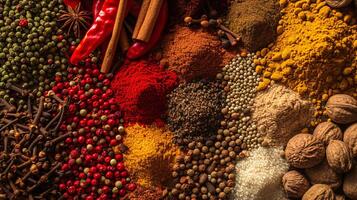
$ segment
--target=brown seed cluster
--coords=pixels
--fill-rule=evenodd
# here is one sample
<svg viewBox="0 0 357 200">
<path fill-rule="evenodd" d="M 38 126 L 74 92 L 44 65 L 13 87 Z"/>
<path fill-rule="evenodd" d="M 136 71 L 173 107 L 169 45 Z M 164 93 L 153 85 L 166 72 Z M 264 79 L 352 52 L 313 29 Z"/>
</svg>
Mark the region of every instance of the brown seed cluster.
<svg viewBox="0 0 357 200">
<path fill-rule="evenodd" d="M 175 142 L 179 144 L 187 144 L 193 140 L 202 141 L 204 137 L 211 135 L 216 132 L 219 126 L 220 115 L 220 111 L 222 107 L 222 91 L 218 83 L 214 82 L 200 81 L 198 82 L 181 84 L 169 95 L 168 112 L 168 123 L 170 130 L 175 133 Z"/>
<path fill-rule="evenodd" d="M 176 164 L 174 165 L 172 175 L 174 179 L 174 186 L 166 195 L 175 199 L 227 199 L 233 189 L 235 182 L 235 164 L 238 159 L 247 156 L 247 148 L 253 148 L 259 146 L 256 128 L 250 120 L 250 106 L 252 105 L 258 80 L 255 71 L 254 73 L 255 66 L 253 62 L 254 54 L 239 56 L 232 60 L 231 63 L 224 68 L 222 73 L 217 75 L 217 78 L 220 82 L 224 90 L 223 94 L 225 98 L 224 107 L 221 111 L 223 115 L 220 126 L 216 134 L 209 137 L 205 137 L 201 141 L 197 140 L 189 142 L 186 149 L 176 160 Z M 181 101 L 182 104 L 189 103 Z"/>
<path fill-rule="evenodd" d="M 52 94 L 45 97 L 36 98 L 30 93 L 16 86 L 11 86 L 12 91 L 17 92 L 27 100 L 26 109 L 20 106 L 16 107 L 12 105 L 5 100 L 1 98 L 1 108 L 0 113 L 1 117 L 0 124 L 0 133 L 3 141 L 0 145 L 0 195 L 7 199 L 46 199 L 58 196 L 58 190 L 51 184 L 46 184 L 50 182 L 58 182 L 61 176 L 57 171 L 61 165 L 61 160 L 63 155 L 53 153 L 61 148 L 60 142 L 69 134 L 59 136 L 57 131 L 63 118 L 68 101 L 67 103 Z"/>
</svg>

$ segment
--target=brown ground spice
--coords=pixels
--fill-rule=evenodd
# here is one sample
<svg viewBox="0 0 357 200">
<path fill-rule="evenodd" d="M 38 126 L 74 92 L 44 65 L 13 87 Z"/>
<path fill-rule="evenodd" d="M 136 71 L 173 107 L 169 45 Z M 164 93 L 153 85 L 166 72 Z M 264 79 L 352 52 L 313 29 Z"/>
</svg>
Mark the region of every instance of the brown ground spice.
<svg viewBox="0 0 357 200">
<path fill-rule="evenodd" d="M 239 0 L 232 3 L 230 7 L 226 18 L 229 28 L 234 32 L 241 36 L 244 47 L 253 52 L 258 50 L 266 46 L 270 43 L 274 41 L 276 37 L 276 29 L 280 16 L 280 11 L 278 1 L 274 0 Z"/>
<path fill-rule="evenodd" d="M 160 63 L 166 66 L 171 70 L 176 71 L 183 80 L 189 81 L 200 78 L 214 78 L 215 76 L 225 64 L 235 56 L 235 53 L 224 50 L 221 46 L 220 40 L 214 35 L 201 29 L 190 29 L 186 27 L 177 27 L 175 31 L 165 36 L 162 43 L 162 58 Z"/>
<path fill-rule="evenodd" d="M 162 197 L 163 191 L 161 188 L 157 187 L 146 188 L 142 187 L 139 185 L 136 189 L 136 190 L 128 194 L 124 199 L 131 200 L 158 200 Z"/>
</svg>

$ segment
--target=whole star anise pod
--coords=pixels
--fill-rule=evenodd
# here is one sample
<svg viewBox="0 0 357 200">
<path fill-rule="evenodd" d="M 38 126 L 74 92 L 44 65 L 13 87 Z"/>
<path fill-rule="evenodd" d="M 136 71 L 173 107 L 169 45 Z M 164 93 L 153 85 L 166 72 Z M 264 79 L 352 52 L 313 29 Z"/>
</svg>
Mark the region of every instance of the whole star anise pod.
<svg viewBox="0 0 357 200">
<path fill-rule="evenodd" d="M 80 3 L 74 8 L 67 6 L 67 11 L 61 11 L 61 15 L 58 20 L 59 21 L 63 23 L 61 29 L 67 29 L 67 34 L 69 35 L 73 30 L 73 33 L 76 38 L 80 38 L 83 31 L 86 31 L 90 25 L 89 21 L 91 21 L 91 13 L 87 11 L 83 10 L 81 10 L 81 5 Z"/>
</svg>

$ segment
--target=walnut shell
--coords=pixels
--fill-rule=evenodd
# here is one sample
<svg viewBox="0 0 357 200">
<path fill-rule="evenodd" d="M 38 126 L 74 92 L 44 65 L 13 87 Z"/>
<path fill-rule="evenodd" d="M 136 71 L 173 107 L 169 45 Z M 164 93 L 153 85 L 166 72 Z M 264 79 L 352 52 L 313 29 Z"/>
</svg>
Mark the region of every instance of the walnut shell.
<svg viewBox="0 0 357 200">
<path fill-rule="evenodd" d="M 331 122 L 323 122 L 319 124 L 318 124 L 314 130 L 313 135 L 318 139 L 322 141 L 326 146 L 329 144 L 330 140 L 342 140 L 343 136 L 343 134 L 340 128 L 335 124 Z"/>
<path fill-rule="evenodd" d="M 346 174 L 344 180 L 343 184 L 343 188 L 344 194 L 348 197 L 353 200 L 357 200 L 357 166 L 354 166 L 354 167 L 351 171 Z"/>
<path fill-rule="evenodd" d="M 328 165 L 327 161 L 323 161 L 323 162 L 316 166 L 311 168 L 305 169 L 305 172 L 307 176 L 311 183 L 312 184 L 324 184 L 329 185 L 333 190 L 337 189 L 341 186 L 342 182 L 342 180 L 340 176 Z"/>
<path fill-rule="evenodd" d="M 298 134 L 289 140 L 289 141 L 285 150 L 285 156 L 289 164 L 294 167 L 299 168 L 310 168 L 318 164 L 324 159 L 325 153 L 325 149 L 323 143 L 317 139 L 316 138 L 316 137 L 310 134 Z"/>
<path fill-rule="evenodd" d="M 348 6 L 352 1 L 353 0 L 326 0 L 326 2 L 330 7 L 335 8 L 340 8 Z"/>
<path fill-rule="evenodd" d="M 339 173 L 344 173 L 349 171 L 352 167 L 352 156 L 350 152 L 350 151 L 345 143 L 339 140 L 332 140 L 329 144 L 326 149 L 326 156 L 328 163 L 331 167 L 334 170 Z"/>
<path fill-rule="evenodd" d="M 344 200 L 347 198 L 343 195 L 336 195 L 336 196 L 335 200 Z"/>
<path fill-rule="evenodd" d="M 322 184 L 315 184 L 303 195 L 302 200 L 335 200 L 335 196 L 333 191 L 328 185 Z"/>
<path fill-rule="evenodd" d="M 295 170 L 294 170 L 287 172 L 282 178 L 283 186 L 287 197 L 292 198 L 301 198 L 304 194 L 310 187 L 310 184 L 308 180 L 299 172 Z"/>
<path fill-rule="evenodd" d="M 353 157 L 357 158 L 357 123 L 355 123 L 348 127 L 344 133 L 344 137 L 343 140 L 348 147 L 351 152 Z"/>
<path fill-rule="evenodd" d="M 329 98 L 326 105 L 326 110 L 327 114 L 334 122 L 342 124 L 347 124 L 352 123 L 357 121 L 357 100 L 353 97 L 348 95 L 342 94 L 337 94 Z"/>
</svg>

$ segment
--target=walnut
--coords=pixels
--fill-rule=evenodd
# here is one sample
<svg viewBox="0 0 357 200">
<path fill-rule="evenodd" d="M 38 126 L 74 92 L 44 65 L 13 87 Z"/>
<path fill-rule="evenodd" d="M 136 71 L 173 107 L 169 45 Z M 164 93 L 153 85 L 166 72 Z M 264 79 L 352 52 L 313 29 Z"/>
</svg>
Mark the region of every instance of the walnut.
<svg viewBox="0 0 357 200">
<path fill-rule="evenodd" d="M 347 198 L 343 195 L 336 195 L 336 198 L 334 199 L 339 200 L 345 200 Z"/>
<path fill-rule="evenodd" d="M 311 184 L 324 184 L 328 185 L 333 189 L 337 189 L 341 186 L 342 182 L 341 177 L 328 165 L 327 161 L 323 161 L 323 162 L 316 166 L 311 168 L 305 169 L 305 172 L 308 178 L 311 182 Z"/>
<path fill-rule="evenodd" d="M 344 137 L 343 140 L 350 150 L 353 156 L 353 157 L 357 158 L 357 123 L 355 123 L 348 127 L 344 133 Z"/>
<path fill-rule="evenodd" d="M 357 100 L 353 97 L 348 95 L 342 94 L 337 94 L 329 98 L 326 105 L 326 110 L 327 114 L 334 122 L 342 124 L 347 124 L 352 123 L 357 121 Z"/>
<path fill-rule="evenodd" d="M 283 186 L 288 198 L 301 198 L 304 194 L 310 187 L 310 184 L 308 180 L 299 172 L 295 170 L 294 170 L 286 173 L 282 178 Z"/>
<path fill-rule="evenodd" d="M 331 139 L 332 140 L 342 140 L 343 136 L 343 134 L 340 128 L 335 124 L 331 122 L 323 122 L 319 124 L 318 124 L 315 129 L 313 133 L 314 136 L 318 139 L 322 141 L 327 146 Z"/>
<path fill-rule="evenodd" d="M 328 185 L 322 184 L 315 184 L 303 195 L 302 200 L 335 200 L 335 196 L 333 191 L 332 190 Z"/>
<path fill-rule="evenodd" d="M 310 168 L 318 164 L 324 159 L 325 153 L 325 149 L 323 143 L 320 141 L 314 136 L 310 134 L 299 134 L 290 139 L 285 150 L 285 156 L 289 164 L 297 168 Z"/>
<path fill-rule="evenodd" d="M 357 199 L 357 166 L 354 166 L 351 171 L 346 174 L 344 179 L 343 186 L 343 190 L 345 195 L 351 199 Z"/>
<path fill-rule="evenodd" d="M 326 156 L 328 163 L 331 167 L 334 170 L 339 173 L 344 173 L 349 171 L 352 167 L 352 156 L 347 146 L 344 142 L 337 140 L 331 140 L 330 144 L 327 146 L 326 151 Z"/>
</svg>

